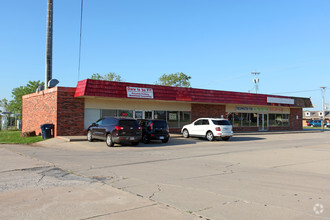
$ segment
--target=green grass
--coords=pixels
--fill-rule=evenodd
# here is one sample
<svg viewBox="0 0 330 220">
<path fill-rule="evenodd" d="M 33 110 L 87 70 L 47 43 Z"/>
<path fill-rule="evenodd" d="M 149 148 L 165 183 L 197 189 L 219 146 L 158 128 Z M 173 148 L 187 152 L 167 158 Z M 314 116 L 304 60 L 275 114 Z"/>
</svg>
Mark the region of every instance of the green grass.
<svg viewBox="0 0 330 220">
<path fill-rule="evenodd" d="M 304 126 L 303 129 L 315 129 L 320 130 L 323 128 L 319 127 L 316 127 Z M 324 130 L 328 130 L 330 128 L 324 128 Z"/>
<path fill-rule="evenodd" d="M 21 131 L 10 131 L 5 130 L 7 131 L 0 131 L 0 144 L 28 144 L 38 142 L 43 140 L 41 136 L 28 137 L 24 138 L 20 137 Z"/>
</svg>

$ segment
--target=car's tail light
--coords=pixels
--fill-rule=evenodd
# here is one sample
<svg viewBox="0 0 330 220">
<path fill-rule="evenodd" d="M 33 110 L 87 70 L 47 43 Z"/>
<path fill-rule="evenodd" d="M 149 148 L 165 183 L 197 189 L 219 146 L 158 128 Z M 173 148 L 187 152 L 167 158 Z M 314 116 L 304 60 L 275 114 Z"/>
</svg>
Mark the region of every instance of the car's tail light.
<svg viewBox="0 0 330 220">
<path fill-rule="evenodd" d="M 214 128 L 217 130 L 215 131 L 221 131 L 221 128 L 219 127 Z"/>
<path fill-rule="evenodd" d="M 115 129 L 118 130 L 124 130 L 124 127 L 119 126 L 115 126 Z"/>
<path fill-rule="evenodd" d="M 150 129 L 153 130 L 153 123 L 150 124 Z"/>
<path fill-rule="evenodd" d="M 137 128 L 140 130 L 142 130 L 142 127 L 140 126 Z"/>
</svg>

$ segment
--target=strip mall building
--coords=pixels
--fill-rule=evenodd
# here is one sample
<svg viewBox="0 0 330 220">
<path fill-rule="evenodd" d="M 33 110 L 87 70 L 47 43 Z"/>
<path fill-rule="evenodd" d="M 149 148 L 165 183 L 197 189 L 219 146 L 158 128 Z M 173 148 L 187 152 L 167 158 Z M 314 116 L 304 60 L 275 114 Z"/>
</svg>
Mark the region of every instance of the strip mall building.
<svg viewBox="0 0 330 220">
<path fill-rule="evenodd" d="M 35 93 L 23 96 L 23 131 L 35 131 L 40 134 L 40 124 L 55 124 L 54 136 L 61 136 L 84 135 L 88 126 L 103 116 L 116 116 L 151 119 L 166 119 L 172 132 L 179 132 L 183 125 L 187 124 L 201 117 L 224 117 L 229 119 L 233 125 L 235 131 L 257 131 L 302 130 L 302 109 L 312 107 L 312 103 L 309 98 L 302 98 L 260 94 L 234 92 L 175 87 L 121 82 L 105 81 L 87 79 L 78 82 L 77 87 L 56 87 Z"/>
</svg>

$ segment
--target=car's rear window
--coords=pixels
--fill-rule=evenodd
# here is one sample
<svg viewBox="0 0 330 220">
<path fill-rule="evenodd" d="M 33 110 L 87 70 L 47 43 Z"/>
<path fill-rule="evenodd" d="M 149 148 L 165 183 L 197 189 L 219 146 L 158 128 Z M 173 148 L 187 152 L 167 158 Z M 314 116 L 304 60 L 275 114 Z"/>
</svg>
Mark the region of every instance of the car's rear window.
<svg viewBox="0 0 330 220">
<path fill-rule="evenodd" d="M 139 123 L 135 120 L 120 120 L 119 122 L 119 126 L 126 126 L 135 127 L 139 127 Z"/>
<path fill-rule="evenodd" d="M 154 121 L 152 122 L 154 127 L 159 128 L 167 128 L 167 124 L 166 121 Z"/>
<path fill-rule="evenodd" d="M 231 123 L 227 120 L 213 120 L 211 121 L 215 124 L 213 125 L 231 125 Z"/>
</svg>

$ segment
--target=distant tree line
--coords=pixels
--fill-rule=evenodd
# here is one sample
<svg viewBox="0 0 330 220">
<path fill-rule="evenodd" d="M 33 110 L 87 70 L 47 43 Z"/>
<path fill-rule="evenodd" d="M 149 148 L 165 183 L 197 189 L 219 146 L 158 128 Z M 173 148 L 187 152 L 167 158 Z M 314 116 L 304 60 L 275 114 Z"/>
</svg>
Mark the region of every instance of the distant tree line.
<svg viewBox="0 0 330 220">
<path fill-rule="evenodd" d="M 0 108 L 0 112 L 6 112 L 10 111 L 16 113 L 22 113 L 22 96 L 36 92 L 37 88 L 41 85 L 44 86 L 44 82 L 39 81 L 30 81 L 24 86 L 17 87 L 12 90 L 12 100 L 8 101 L 8 100 L 4 98 L 0 100 Z M 176 72 L 178 73 L 164 74 L 162 75 L 155 84 L 160 85 L 168 86 L 185 87 L 190 87 L 190 81 L 191 77 L 181 72 Z M 113 72 L 109 72 L 109 73 L 102 75 L 98 73 L 93 73 L 90 79 L 98 80 L 117 81 L 119 82 L 124 81 L 120 75 Z"/>
</svg>

